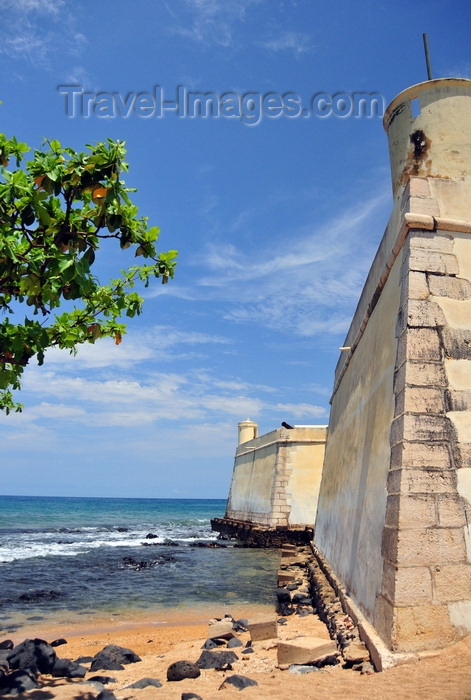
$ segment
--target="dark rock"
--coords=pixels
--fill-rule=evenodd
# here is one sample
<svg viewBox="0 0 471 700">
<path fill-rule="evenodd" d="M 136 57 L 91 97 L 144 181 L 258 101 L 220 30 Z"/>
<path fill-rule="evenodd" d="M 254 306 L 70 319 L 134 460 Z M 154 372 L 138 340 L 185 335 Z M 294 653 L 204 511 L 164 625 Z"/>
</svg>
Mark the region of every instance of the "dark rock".
<svg viewBox="0 0 471 700">
<path fill-rule="evenodd" d="M 19 595 L 18 600 L 22 602 L 33 603 L 44 601 L 51 601 L 56 600 L 63 597 L 63 594 L 57 591 L 53 590 L 37 590 L 33 591 Z"/>
<path fill-rule="evenodd" d="M 67 640 L 63 639 L 65 638 L 61 638 L 51 642 L 50 644 L 52 647 L 56 647 L 67 644 Z"/>
<path fill-rule="evenodd" d="M 153 533 L 148 533 L 145 539 L 155 539 L 159 536 Z"/>
<path fill-rule="evenodd" d="M 117 699 L 113 692 L 107 689 L 103 689 L 96 698 L 96 700 L 117 700 Z"/>
<path fill-rule="evenodd" d="M 279 605 L 284 603 L 289 604 L 291 600 L 290 592 L 284 588 L 279 588 L 281 589 L 277 589 L 276 593 Z"/>
<path fill-rule="evenodd" d="M 292 598 L 292 602 L 295 603 L 303 605 L 312 605 L 312 600 L 310 597 L 303 593 L 299 592 L 294 594 Z"/>
<path fill-rule="evenodd" d="M 228 685 L 232 685 L 240 691 L 250 686 L 258 686 L 258 683 L 254 680 L 242 675 L 235 674 L 226 678 L 222 684 L 220 685 L 219 690 L 227 688 Z"/>
<path fill-rule="evenodd" d="M 113 645 L 109 645 L 96 654 L 92 661 L 90 669 L 92 671 L 103 670 L 123 670 L 123 665 L 134 663 L 141 661 L 141 658 L 129 649 Z"/>
<path fill-rule="evenodd" d="M 8 656 L 7 661 L 11 669 L 18 670 L 23 670 L 27 669 L 34 673 L 51 673 L 57 658 L 55 651 L 46 641 L 39 639 L 31 640 L 27 639 L 15 647 Z"/>
<path fill-rule="evenodd" d="M 195 663 L 185 660 L 175 662 L 168 667 L 167 672 L 167 681 L 180 681 L 189 678 L 197 678 L 201 674 L 200 669 Z M 205 653 L 212 653 L 210 652 L 202 652 Z"/>
<path fill-rule="evenodd" d="M 304 608 L 298 608 L 298 610 L 296 612 L 297 615 L 302 617 L 313 614 L 312 613 L 312 610 L 311 610 Z"/>
<path fill-rule="evenodd" d="M 8 639 L 4 640 L 5 641 L 0 642 L 0 649 L 3 650 L 10 650 L 14 648 L 14 644 L 12 640 Z"/>
<path fill-rule="evenodd" d="M 78 678 L 82 678 L 86 675 L 87 669 L 83 666 L 82 666 L 77 663 L 67 659 L 56 659 L 54 666 L 51 673 L 55 677 Z"/>
<path fill-rule="evenodd" d="M 250 639 L 246 641 L 245 647 L 248 648 L 246 647 L 251 647 L 252 645 L 252 640 Z"/>
<path fill-rule="evenodd" d="M 27 691 L 39 688 L 40 686 L 31 674 L 24 670 L 18 670 L 8 675 L 3 678 L 2 688 L 7 694 L 15 696 L 20 695 Z"/>
<path fill-rule="evenodd" d="M 116 528 L 117 533 L 118 532 L 127 532 L 130 530 L 126 527 L 124 527 L 120 526 Z"/>
<path fill-rule="evenodd" d="M 203 700 L 200 696 L 194 693 L 190 692 L 186 693 L 182 693 L 181 700 Z"/>
<path fill-rule="evenodd" d="M 281 617 L 277 620 L 277 624 L 281 625 L 285 625 L 287 622 L 287 620 L 285 618 Z"/>
<path fill-rule="evenodd" d="M 134 689 L 142 689 L 151 686 L 158 688 L 163 687 L 159 680 L 150 678 L 144 678 L 122 689 L 136 688 Z"/>
<path fill-rule="evenodd" d="M 212 651 L 204 650 L 195 664 L 201 669 L 218 669 L 228 664 L 230 664 L 238 660 L 238 656 L 232 651 Z"/>
<path fill-rule="evenodd" d="M 80 664 L 92 662 L 94 657 L 90 656 L 81 656 L 74 661 L 79 664 Z"/>
<path fill-rule="evenodd" d="M 250 654 L 254 653 L 254 649 L 251 647 L 249 647 L 242 651 L 242 654 Z"/>
<path fill-rule="evenodd" d="M 99 670 L 107 670 L 111 671 L 124 670 L 124 666 L 121 664 L 115 661 L 101 652 L 98 653 L 96 658 L 94 658 L 92 662 L 90 667 L 90 671 L 93 672 Z"/>
<path fill-rule="evenodd" d="M 248 619 L 244 618 L 242 618 L 235 621 L 234 621 L 233 625 L 233 629 L 238 632 L 243 632 L 247 631 L 248 623 Z"/>
<path fill-rule="evenodd" d="M 209 650 L 218 648 L 218 645 L 215 640 L 211 639 L 207 639 L 202 646 L 201 649 L 205 649 Z"/>
<path fill-rule="evenodd" d="M 236 637 L 234 637 L 228 641 L 227 644 L 227 648 L 231 648 L 238 647 L 242 646 L 242 642 Z"/>
<path fill-rule="evenodd" d="M 117 681 L 118 680 L 112 677 L 100 675 L 97 675 L 90 678 L 89 678 L 87 682 L 93 682 L 100 683 L 103 685 L 105 685 L 109 683 L 116 683 Z"/>
<path fill-rule="evenodd" d="M 299 585 L 295 583 L 291 583 L 286 586 L 286 589 L 289 591 L 293 591 L 298 589 Z"/>
</svg>

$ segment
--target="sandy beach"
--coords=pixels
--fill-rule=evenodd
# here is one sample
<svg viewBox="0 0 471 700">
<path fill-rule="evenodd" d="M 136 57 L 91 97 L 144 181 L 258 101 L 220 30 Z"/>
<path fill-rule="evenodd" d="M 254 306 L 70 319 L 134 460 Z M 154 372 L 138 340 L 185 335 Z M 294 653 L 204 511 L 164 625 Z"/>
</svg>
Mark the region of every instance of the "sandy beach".
<svg viewBox="0 0 471 700">
<path fill-rule="evenodd" d="M 16 643 L 35 636 L 50 641 L 63 637 L 68 643 L 56 648 L 58 657 L 73 659 L 83 656 L 92 656 L 110 643 L 132 649 L 143 661 L 128 665 L 121 671 L 100 671 L 87 674 L 85 680 L 95 675 L 108 675 L 117 680 L 107 685 L 117 698 L 145 700 L 158 697 L 180 700 L 183 692 L 194 692 L 204 699 L 239 697 L 239 690 L 230 687 L 218 690 L 224 679 L 233 674 L 244 674 L 259 684 L 242 690 L 244 698 L 283 700 L 290 698 L 340 698 L 388 700 L 427 698 L 464 700 L 471 698 L 471 636 L 445 650 L 383 672 L 369 675 L 335 666 L 304 675 L 294 675 L 287 670 L 281 671 L 276 664 L 276 640 L 253 642 L 254 653 L 245 656 L 240 653 L 241 647 L 234 649 L 240 659 L 233 664 L 233 671 L 202 670 L 200 678 L 168 683 L 166 674 L 169 664 L 181 660 L 196 661 L 201 653 L 201 648 L 208 635 L 207 609 L 180 610 L 174 609 L 165 611 L 165 622 L 162 615 L 137 617 L 132 620 L 122 618 L 95 620 L 72 625 L 63 623 L 24 627 L 10 637 Z M 44 700 L 55 697 L 59 700 L 92 700 L 100 691 L 92 685 L 42 675 L 42 688 L 25 694 L 29 699 Z M 278 625 L 278 639 L 288 639 L 298 636 L 316 636 L 329 639 L 327 629 L 316 615 L 301 617 L 295 615 L 288 618 L 287 625 Z M 232 616 L 253 619 L 270 611 L 266 606 L 231 609 Z M 157 678 L 162 684 L 162 688 L 124 689 L 141 678 Z M 243 644 L 251 637 L 245 632 L 238 635 Z"/>
</svg>

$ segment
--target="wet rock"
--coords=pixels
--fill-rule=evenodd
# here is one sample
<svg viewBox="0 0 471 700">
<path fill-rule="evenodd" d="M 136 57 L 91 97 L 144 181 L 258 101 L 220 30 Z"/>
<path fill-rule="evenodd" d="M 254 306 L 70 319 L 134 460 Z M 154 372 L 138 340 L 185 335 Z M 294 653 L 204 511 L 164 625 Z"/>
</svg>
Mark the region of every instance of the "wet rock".
<svg viewBox="0 0 471 700">
<path fill-rule="evenodd" d="M 16 670 L 30 670 L 33 674 L 42 673 L 51 673 L 57 658 L 55 651 L 46 641 L 39 639 L 30 640 L 28 639 L 15 647 L 7 657 L 7 661 L 11 669 Z"/>
<path fill-rule="evenodd" d="M 158 679 L 146 678 L 142 678 L 144 679 L 139 680 L 128 686 L 122 689 L 128 689 L 132 688 L 137 689 L 142 689 L 151 686 L 158 688 L 162 687 L 162 685 Z"/>
<path fill-rule="evenodd" d="M 61 592 L 53 590 L 36 590 L 25 593 L 19 595 L 17 599 L 21 602 L 31 603 L 35 603 L 43 601 L 52 601 L 57 600 L 63 597 L 63 595 Z"/>
<path fill-rule="evenodd" d="M 238 656 L 232 651 L 212 651 L 204 650 L 195 664 L 201 669 L 219 669 L 238 660 Z"/>
<path fill-rule="evenodd" d="M 50 644 L 52 647 L 56 647 L 67 644 L 67 640 L 63 639 L 65 638 L 61 638 L 51 642 Z"/>
<path fill-rule="evenodd" d="M 222 684 L 220 685 L 219 690 L 226 689 L 230 684 L 236 688 L 240 691 L 250 686 L 256 686 L 259 684 L 254 680 L 242 675 L 235 674 L 226 678 Z"/>
<path fill-rule="evenodd" d="M 167 681 L 180 681 L 189 678 L 198 678 L 201 674 L 200 669 L 195 663 L 185 660 L 175 662 L 168 667 L 167 672 Z M 211 652 L 202 652 L 206 654 Z"/>
<path fill-rule="evenodd" d="M 145 539 L 157 539 L 158 537 L 159 536 L 153 533 L 148 533 Z"/>
<path fill-rule="evenodd" d="M 54 677 L 77 678 L 84 678 L 86 674 L 87 670 L 85 667 L 77 663 L 67 659 L 56 659 L 54 666 L 51 673 Z"/>
</svg>

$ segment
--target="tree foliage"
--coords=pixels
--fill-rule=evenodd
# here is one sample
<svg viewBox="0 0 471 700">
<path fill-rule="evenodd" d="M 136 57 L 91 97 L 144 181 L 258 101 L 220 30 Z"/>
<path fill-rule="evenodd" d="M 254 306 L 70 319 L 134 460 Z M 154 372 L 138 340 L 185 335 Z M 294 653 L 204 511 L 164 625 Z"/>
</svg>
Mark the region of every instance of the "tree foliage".
<svg viewBox="0 0 471 700">
<path fill-rule="evenodd" d="M 21 388 L 21 377 L 25 367 L 34 355 L 42 365 L 45 351 L 50 347 L 67 348 L 73 353 L 81 343 L 93 343 L 100 337 L 112 336 L 119 345 L 126 326 L 118 321 L 122 316 L 132 317 L 141 312 L 142 298 L 133 288 L 138 279 L 147 285 L 155 276 L 165 283 L 174 275 L 176 251 L 158 254 L 155 245 L 159 232 L 158 227 L 148 227 L 147 218 L 138 218 L 138 207 L 131 202 L 129 193 L 135 191 L 126 187 L 119 175 L 127 169 L 124 143 L 111 141 L 86 146 L 87 152 L 79 152 L 64 147 L 56 140 L 46 141 L 42 150 L 35 150 L 33 159 L 25 163 L 23 155 L 31 150 L 27 145 L 0 135 L 0 408 L 8 413 L 12 410 L 21 410 L 21 404 L 14 402 L 12 391 Z M 121 270 L 121 276 L 102 287 L 92 272 L 97 252 L 104 240 L 115 239 L 123 250 L 134 247 L 136 257 L 142 256 L 146 263 Z M 16 321 L 24 314 L 24 322 Z M 17 169 L 10 168 L 13 160 Z"/>
</svg>

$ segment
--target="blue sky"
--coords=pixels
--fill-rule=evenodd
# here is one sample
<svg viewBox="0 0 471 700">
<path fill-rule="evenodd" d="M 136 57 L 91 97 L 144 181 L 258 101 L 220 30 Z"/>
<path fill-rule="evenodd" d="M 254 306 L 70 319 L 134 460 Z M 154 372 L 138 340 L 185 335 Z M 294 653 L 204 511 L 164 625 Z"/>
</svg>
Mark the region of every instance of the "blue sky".
<svg viewBox="0 0 471 700">
<path fill-rule="evenodd" d="M 349 105 L 335 95 L 380 94 L 386 106 L 405 87 L 427 79 L 421 32 L 428 32 L 434 77 L 471 77 L 469 4 L 438 0 L 425 3 L 333 0 L 330 4 L 306 0 L 148 0 L 101 2 L 61 0 L 0 0 L 1 130 L 37 148 L 46 136 L 78 149 L 107 137 L 126 140 L 130 167 L 126 182 L 139 190 L 134 197 L 141 215 L 161 227 L 160 250 L 179 249 L 175 281 L 146 290 L 143 315 L 131 321 L 121 346 L 105 341 L 81 349 L 76 357 L 57 351 L 48 352 L 44 367 L 29 366 L 24 374 L 23 413 L 0 417 L 2 475 L 0 489 L 3 494 L 226 498 L 231 477 L 238 420 L 258 420 L 261 433 L 278 427 L 283 420 L 298 424 L 327 424 L 335 364 L 371 262 L 387 222 L 392 204 L 387 143 L 380 116 L 341 116 Z M 183 116 L 170 108 L 160 115 L 144 109 L 153 93 L 175 103 L 178 85 L 188 93 L 213 93 L 220 109 L 218 116 Z M 120 252 L 107 249 L 97 268 L 103 283 L 127 263 Z M 68 116 L 63 86 L 74 85 L 79 99 Z M 317 112 L 310 113 L 313 95 L 326 95 Z M 111 93 L 122 109 L 110 114 Z"/>
</svg>

